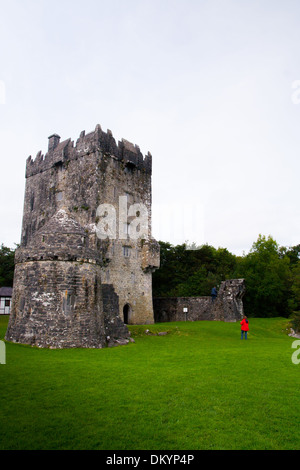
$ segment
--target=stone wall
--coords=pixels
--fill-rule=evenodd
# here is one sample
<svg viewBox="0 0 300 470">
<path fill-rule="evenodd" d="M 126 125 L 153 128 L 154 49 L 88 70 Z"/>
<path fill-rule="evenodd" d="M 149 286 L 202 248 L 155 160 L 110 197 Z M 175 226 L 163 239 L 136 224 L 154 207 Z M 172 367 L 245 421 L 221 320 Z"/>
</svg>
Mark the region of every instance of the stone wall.
<svg viewBox="0 0 300 470">
<path fill-rule="evenodd" d="M 43 262 L 31 261 L 16 265 L 15 273 L 16 283 L 14 289 L 11 314 L 5 340 L 43 347 L 65 348 L 70 347 L 103 347 L 106 342 L 105 336 L 104 319 L 102 315 L 100 273 L 97 266 L 85 263 L 66 261 L 54 261 L 48 260 Z"/>
<path fill-rule="evenodd" d="M 119 299 L 112 285 L 104 284 L 102 287 L 102 295 L 103 313 L 105 337 L 108 345 L 113 343 L 114 340 L 118 340 L 120 338 L 125 338 L 129 336 L 129 333 L 127 327 L 122 320 L 118 314 L 119 310 Z"/>
<path fill-rule="evenodd" d="M 213 303 L 211 297 L 189 297 L 167 298 L 153 298 L 155 322 L 186 321 L 212 320 L 231 321 L 239 321 L 243 315 L 243 306 L 242 299 L 245 292 L 245 283 L 243 279 L 222 281 L 219 289 L 217 298 Z M 184 309 L 188 310 L 186 313 Z"/>
</svg>

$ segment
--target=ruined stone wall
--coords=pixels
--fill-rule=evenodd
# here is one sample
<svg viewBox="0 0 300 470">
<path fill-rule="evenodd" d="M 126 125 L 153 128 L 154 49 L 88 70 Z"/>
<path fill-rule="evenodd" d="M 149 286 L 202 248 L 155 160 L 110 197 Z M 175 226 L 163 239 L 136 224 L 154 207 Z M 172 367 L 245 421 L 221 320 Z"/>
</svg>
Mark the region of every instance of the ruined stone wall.
<svg viewBox="0 0 300 470">
<path fill-rule="evenodd" d="M 217 298 L 213 303 L 211 297 L 195 297 L 153 298 L 155 322 L 186 321 L 215 320 L 226 321 L 239 321 L 243 316 L 243 304 L 242 299 L 245 292 L 245 283 L 243 279 L 222 281 L 219 289 Z M 184 312 L 187 307 L 188 311 Z"/>
<path fill-rule="evenodd" d="M 172 298 L 153 298 L 155 322 L 185 321 L 209 320 L 212 319 L 211 314 L 211 297 L 176 297 Z M 184 308 L 188 308 L 188 313 L 184 312 Z"/>
<path fill-rule="evenodd" d="M 242 300 L 246 290 L 245 281 L 244 279 L 234 279 L 222 282 L 218 291 L 218 295 L 213 305 L 212 311 L 214 316 L 216 320 L 231 321 L 236 321 L 241 320 L 244 314 L 243 304 L 243 300 Z"/>
</svg>

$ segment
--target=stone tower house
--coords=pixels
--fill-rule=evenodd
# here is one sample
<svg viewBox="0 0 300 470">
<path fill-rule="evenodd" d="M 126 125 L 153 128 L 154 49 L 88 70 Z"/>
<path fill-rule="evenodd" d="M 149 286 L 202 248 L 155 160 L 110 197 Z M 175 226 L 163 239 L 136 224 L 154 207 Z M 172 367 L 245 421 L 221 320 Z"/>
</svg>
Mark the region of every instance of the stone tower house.
<svg viewBox="0 0 300 470">
<path fill-rule="evenodd" d="M 104 132 L 98 124 L 95 131 L 86 135 L 83 130 L 75 145 L 71 138 L 60 143 L 60 138 L 56 133 L 49 137 L 48 151 L 45 156 L 39 151 L 34 161 L 29 157 L 26 163 L 26 181 L 21 243 L 16 251 L 14 285 L 11 314 L 6 336 L 6 340 L 46 347 L 101 347 L 128 336 L 127 324 L 149 324 L 154 322 L 152 299 L 152 273 L 159 265 L 159 244 L 151 237 L 151 186 L 152 158 L 149 153 L 144 157 L 138 147 L 123 139 L 117 144 L 110 131 Z"/>
</svg>

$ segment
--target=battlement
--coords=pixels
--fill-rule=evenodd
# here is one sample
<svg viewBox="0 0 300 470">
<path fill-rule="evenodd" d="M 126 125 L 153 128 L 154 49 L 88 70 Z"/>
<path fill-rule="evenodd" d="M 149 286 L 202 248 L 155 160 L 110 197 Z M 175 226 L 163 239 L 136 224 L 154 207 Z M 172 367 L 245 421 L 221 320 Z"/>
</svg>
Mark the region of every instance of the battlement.
<svg viewBox="0 0 300 470">
<path fill-rule="evenodd" d="M 48 151 L 44 156 L 40 150 L 34 160 L 29 156 L 26 162 L 26 178 L 45 171 L 62 163 L 99 151 L 104 155 L 112 156 L 127 166 L 132 168 L 143 170 L 150 174 L 152 170 L 152 157 L 149 152 L 144 157 L 139 147 L 124 139 L 117 144 L 110 130 L 105 133 L 98 124 L 94 131 L 87 134 L 83 130 L 74 147 L 74 142 L 70 138 L 61 142 L 59 134 L 52 134 L 49 138 Z"/>
</svg>

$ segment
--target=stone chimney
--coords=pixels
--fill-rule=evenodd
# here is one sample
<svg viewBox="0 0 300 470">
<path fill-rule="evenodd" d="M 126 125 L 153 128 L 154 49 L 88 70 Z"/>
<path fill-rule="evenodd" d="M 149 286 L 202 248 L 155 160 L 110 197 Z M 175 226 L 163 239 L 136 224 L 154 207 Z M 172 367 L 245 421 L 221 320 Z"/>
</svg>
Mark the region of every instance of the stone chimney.
<svg viewBox="0 0 300 470">
<path fill-rule="evenodd" d="M 49 135 L 48 150 L 49 151 L 53 151 L 58 145 L 60 141 L 60 136 L 58 134 L 54 134 L 50 136 Z"/>
</svg>

